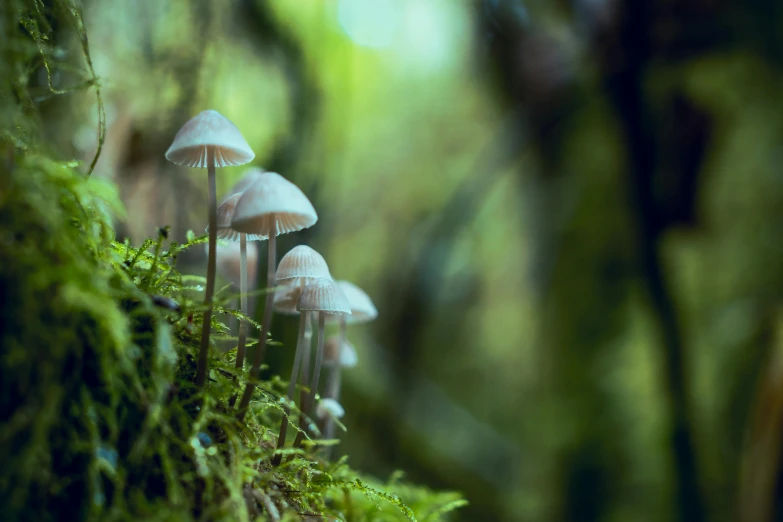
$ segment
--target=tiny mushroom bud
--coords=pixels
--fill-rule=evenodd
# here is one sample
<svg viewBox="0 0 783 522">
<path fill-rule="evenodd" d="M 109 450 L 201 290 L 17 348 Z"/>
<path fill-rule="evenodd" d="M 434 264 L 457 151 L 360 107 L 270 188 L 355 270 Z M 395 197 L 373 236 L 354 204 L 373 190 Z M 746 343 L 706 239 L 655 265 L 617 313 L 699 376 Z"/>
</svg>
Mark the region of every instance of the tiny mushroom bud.
<svg viewBox="0 0 783 522">
<path fill-rule="evenodd" d="M 358 363 L 358 356 L 355 348 L 351 342 L 347 340 L 343 341 L 341 336 L 331 336 L 325 341 L 324 354 L 324 364 L 330 366 L 337 364 L 344 368 L 350 368 L 355 367 Z"/>
<path fill-rule="evenodd" d="M 358 324 L 368 322 L 377 318 L 378 312 L 371 299 L 363 290 L 354 284 L 348 281 L 336 281 L 348 300 L 351 308 L 351 315 L 343 317 L 348 324 Z"/>
<path fill-rule="evenodd" d="M 208 354 L 216 262 L 216 223 L 217 209 L 215 168 L 245 164 L 254 159 L 254 154 L 240 132 L 235 125 L 215 110 L 208 110 L 200 113 L 184 124 L 175 137 L 173 142 L 165 155 L 168 160 L 178 165 L 196 168 L 208 168 L 209 208 L 209 244 L 205 301 L 206 306 L 204 314 L 201 341 L 195 383 L 199 387 L 204 385 L 207 376 Z"/>
<path fill-rule="evenodd" d="M 275 288 L 276 256 L 276 236 L 310 227 L 317 221 L 317 215 L 311 203 L 298 187 L 277 173 L 265 172 L 259 176 L 242 194 L 237 203 L 231 227 L 240 232 L 257 235 L 261 239 L 268 239 L 267 292 L 261 331 L 254 353 L 249 381 L 246 386 L 238 408 L 237 419 L 243 420 L 255 386 L 252 381 L 257 378 L 264 358 L 267 338 L 271 325 Z"/>
<path fill-rule="evenodd" d="M 304 288 L 300 297 L 298 308 L 300 312 L 315 311 L 319 312 L 318 339 L 315 364 L 308 397 L 306 403 L 302 405 L 303 415 L 311 415 L 317 393 L 320 373 L 323 360 L 325 319 L 327 315 L 351 315 L 350 306 L 346 297 L 340 287 L 332 279 L 318 279 Z M 294 442 L 294 447 L 300 446 L 305 432 L 300 431 Z"/>
<path fill-rule="evenodd" d="M 326 398 L 320 400 L 316 410 L 316 416 L 320 419 L 334 418 L 338 419 L 343 417 L 345 413 L 345 410 L 339 402 L 330 398 Z"/>
</svg>

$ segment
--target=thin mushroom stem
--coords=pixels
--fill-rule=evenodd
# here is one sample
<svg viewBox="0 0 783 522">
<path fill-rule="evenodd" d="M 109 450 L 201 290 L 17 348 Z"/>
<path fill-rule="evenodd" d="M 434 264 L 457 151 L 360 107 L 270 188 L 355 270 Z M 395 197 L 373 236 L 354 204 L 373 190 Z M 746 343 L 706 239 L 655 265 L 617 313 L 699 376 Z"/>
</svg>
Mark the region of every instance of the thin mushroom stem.
<svg viewBox="0 0 783 522">
<path fill-rule="evenodd" d="M 209 219 L 209 235 L 207 277 L 205 297 L 205 303 L 206 307 L 203 314 L 201 343 L 197 365 L 195 383 L 196 387 L 204 387 L 208 370 L 208 356 L 211 327 L 211 320 L 213 308 L 213 299 L 215 282 L 216 260 L 217 218 L 216 179 L 214 157 L 214 147 L 210 146 L 207 149 L 207 160 L 209 195 L 208 207 Z"/>
<path fill-rule="evenodd" d="M 325 391 L 324 397 L 332 398 L 338 401 L 339 397 L 341 366 L 341 360 L 343 347 L 347 341 L 347 324 L 344 316 L 341 316 L 340 321 L 340 326 L 339 349 L 336 360 L 331 368 Z"/>
<path fill-rule="evenodd" d="M 247 241 L 245 233 L 240 233 L 240 310 L 243 315 L 249 316 L 247 293 L 248 289 L 247 255 Z M 239 335 L 235 367 L 239 374 L 243 367 L 245 356 L 247 332 L 248 325 L 244 319 L 240 319 L 239 324 Z M 234 393 L 229 402 L 229 407 L 233 407 L 238 395 Z"/>
<path fill-rule="evenodd" d="M 247 294 L 248 290 L 247 241 L 245 233 L 240 233 L 240 310 L 243 315 L 248 316 L 248 301 Z M 240 319 L 238 347 L 235 368 L 242 370 L 245 356 L 246 342 L 248 324 L 244 319 Z"/>
<path fill-rule="evenodd" d="M 294 397 L 297 378 L 302 355 L 305 350 L 305 334 L 308 329 L 309 313 L 304 312 L 300 314 L 300 321 L 296 349 L 291 376 L 287 391 L 287 400 L 284 406 L 284 414 L 281 423 L 280 431 L 278 436 L 277 449 L 282 449 L 285 444 L 288 425 L 288 417 L 290 413 L 290 402 L 292 402 Z M 276 454 L 271 463 L 276 466 L 280 464 L 282 458 L 282 454 Z"/>
<path fill-rule="evenodd" d="M 347 341 L 347 323 L 344 316 L 340 316 L 340 350 L 338 353 L 337 360 L 333 361 L 326 387 L 324 397 L 333 399 L 339 402 L 341 383 L 341 357 L 343 347 Z M 324 420 L 323 435 L 325 439 L 333 439 L 335 430 L 335 423 L 333 418 L 330 416 Z M 332 446 L 326 447 L 326 455 L 328 459 L 331 454 Z"/>
<path fill-rule="evenodd" d="M 301 416 L 302 421 L 304 421 L 305 415 L 311 418 L 314 407 L 315 397 L 317 393 L 321 368 L 323 360 L 324 345 L 325 321 L 326 313 L 320 310 L 318 325 L 318 339 L 316 353 L 316 358 L 310 387 L 310 391 L 307 398 L 306 404 L 303 405 Z M 295 449 L 300 446 L 304 437 L 304 429 L 298 433 L 293 445 Z"/>
<path fill-rule="evenodd" d="M 317 324 L 317 312 L 302 312 L 310 316 L 309 323 L 309 327 L 306 331 L 305 336 L 305 349 L 301 363 L 299 379 L 302 386 L 300 393 L 300 408 L 303 408 L 305 403 L 308 391 L 308 381 L 310 374 L 310 367 L 312 347 L 312 337 Z"/>
<path fill-rule="evenodd" d="M 274 221 L 270 227 L 268 243 L 268 255 L 267 290 L 264 313 L 261 331 L 258 342 L 255 348 L 252 365 L 247 383 L 237 411 L 237 419 L 243 421 L 255 387 L 254 380 L 260 378 L 260 369 L 265 356 L 266 346 L 266 339 L 271 327 L 272 313 L 275 290 L 276 256 L 276 225 Z"/>
</svg>

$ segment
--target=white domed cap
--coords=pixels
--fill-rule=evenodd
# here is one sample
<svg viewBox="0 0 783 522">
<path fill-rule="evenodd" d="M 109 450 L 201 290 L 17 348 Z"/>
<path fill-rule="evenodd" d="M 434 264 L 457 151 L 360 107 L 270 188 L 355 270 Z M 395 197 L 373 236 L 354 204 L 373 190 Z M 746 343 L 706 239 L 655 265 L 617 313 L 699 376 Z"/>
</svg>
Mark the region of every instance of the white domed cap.
<svg viewBox="0 0 783 522">
<path fill-rule="evenodd" d="M 324 350 L 324 364 L 332 365 L 335 361 L 339 361 L 340 366 L 348 368 L 355 367 L 358 363 L 358 356 L 355 347 L 346 339 L 341 348 L 340 336 L 331 336 L 325 341 Z"/>
<path fill-rule="evenodd" d="M 303 289 L 297 307 L 299 311 L 319 311 L 335 315 L 351 315 L 349 303 L 339 286 L 333 280 L 322 278 L 314 281 Z"/>
<path fill-rule="evenodd" d="M 328 266 L 324 258 L 316 251 L 310 247 L 305 245 L 300 245 L 295 247 L 283 256 L 278 266 L 276 276 L 276 280 L 281 281 L 285 281 L 285 284 L 303 287 L 309 284 L 319 278 L 324 278 L 331 279 L 331 277 Z"/>
<path fill-rule="evenodd" d="M 257 235 L 261 239 L 267 239 L 270 229 L 274 230 L 275 236 L 296 231 L 312 226 L 317 220 L 317 215 L 310 201 L 298 187 L 278 174 L 271 172 L 267 172 L 260 175 L 256 181 L 244 191 L 237 205 L 232 223 L 232 228 L 237 231 Z"/>
<path fill-rule="evenodd" d="M 259 167 L 251 167 L 246 170 L 244 174 L 232 187 L 230 191 L 230 195 L 243 193 L 248 188 L 266 171 Z"/>
<path fill-rule="evenodd" d="M 378 316 L 378 312 L 371 299 L 361 288 L 348 281 L 341 280 L 336 282 L 347 298 L 351 311 L 351 315 L 346 318 L 346 322 L 355 324 L 367 322 L 374 320 Z"/>
<path fill-rule="evenodd" d="M 345 414 L 344 408 L 341 405 L 337 400 L 330 398 L 325 398 L 320 400 L 316 408 L 316 414 L 319 419 L 334 418 L 342 418 Z"/>
<path fill-rule="evenodd" d="M 275 312 L 285 315 L 298 315 L 299 313 L 297 306 L 301 294 L 302 288 L 299 286 L 282 286 L 277 288 L 274 296 L 273 307 Z"/>
<path fill-rule="evenodd" d="M 240 241 L 240 233 L 231 228 L 231 224 L 235 211 L 236 205 L 242 194 L 234 194 L 225 200 L 217 209 L 217 238 L 236 242 Z M 251 241 L 261 240 L 256 234 L 246 234 L 246 240 Z M 209 232 L 209 227 L 207 227 L 205 232 Z"/>
<path fill-rule="evenodd" d="M 252 161 L 255 155 L 240 132 L 234 124 L 215 110 L 207 110 L 200 113 L 184 124 L 175 137 L 165 156 L 169 161 L 182 166 L 200 168 L 207 168 L 207 147 L 214 147 L 214 167 L 221 167 L 241 165 Z"/>
</svg>

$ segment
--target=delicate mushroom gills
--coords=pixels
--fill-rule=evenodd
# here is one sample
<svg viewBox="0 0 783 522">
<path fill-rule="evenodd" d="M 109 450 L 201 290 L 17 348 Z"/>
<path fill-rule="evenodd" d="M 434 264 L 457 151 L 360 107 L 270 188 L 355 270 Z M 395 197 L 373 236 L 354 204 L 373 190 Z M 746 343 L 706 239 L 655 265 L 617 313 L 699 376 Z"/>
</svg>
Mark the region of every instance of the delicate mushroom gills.
<svg viewBox="0 0 783 522">
<path fill-rule="evenodd" d="M 270 228 L 276 231 L 275 235 L 279 235 L 297 231 L 310 226 L 313 218 L 308 214 L 298 214 L 288 212 L 271 215 L 265 215 L 244 220 L 234 222 L 233 227 L 244 230 L 270 230 Z M 260 239 L 268 239 L 268 233 L 263 234 L 257 234 Z"/>
<path fill-rule="evenodd" d="M 209 146 L 203 145 L 183 148 L 169 153 L 169 158 L 176 163 L 185 166 L 195 168 L 207 168 L 208 164 L 207 155 L 207 150 Z M 246 156 L 243 152 L 222 146 L 215 146 L 215 167 L 221 168 L 231 166 L 237 166 L 246 163 Z"/>
<path fill-rule="evenodd" d="M 219 225 L 217 228 L 217 238 L 228 241 L 235 242 L 239 241 L 241 233 L 234 230 L 230 228 L 221 228 Z M 259 241 L 267 238 L 254 234 L 246 234 L 247 241 Z M 208 233 L 208 226 L 206 230 Z"/>
</svg>

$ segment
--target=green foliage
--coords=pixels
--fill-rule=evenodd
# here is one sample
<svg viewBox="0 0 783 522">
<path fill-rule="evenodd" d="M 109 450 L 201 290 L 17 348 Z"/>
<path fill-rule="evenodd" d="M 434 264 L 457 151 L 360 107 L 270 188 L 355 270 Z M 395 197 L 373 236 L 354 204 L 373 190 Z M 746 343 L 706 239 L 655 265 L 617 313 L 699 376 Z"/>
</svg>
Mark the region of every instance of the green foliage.
<svg viewBox="0 0 783 522">
<path fill-rule="evenodd" d="M 233 352 L 224 355 L 212 350 L 210 384 L 203 395 L 192 386 L 201 318 L 198 279 L 180 274 L 174 267 L 178 253 L 206 240 L 201 236 L 185 244 L 167 243 L 165 229 L 138 248 L 113 241 L 107 209 L 122 210 L 114 190 L 108 183 L 80 176 L 73 166 L 30 154 L 2 177 L 0 219 L 10 224 L 0 242 L 0 283 L 4 289 L 5 312 L 2 316 L 2 357 L 0 361 L 0 461 L 5 472 L 0 476 L 0 504 L 10 520 L 93 519 L 191 520 L 196 518 L 252 520 L 260 516 L 273 520 L 314 513 L 346 520 L 438 520 L 463 503 L 456 494 L 432 492 L 394 480 L 384 484 L 359 478 L 342 460 L 334 465 L 304 450 L 287 450 L 294 457 L 277 469 L 270 466 L 286 383 L 277 378 L 260 384 L 246 424 L 238 422 L 225 405 L 244 377 L 233 372 Z M 226 326 L 213 319 L 214 332 L 228 334 Z"/>
</svg>

